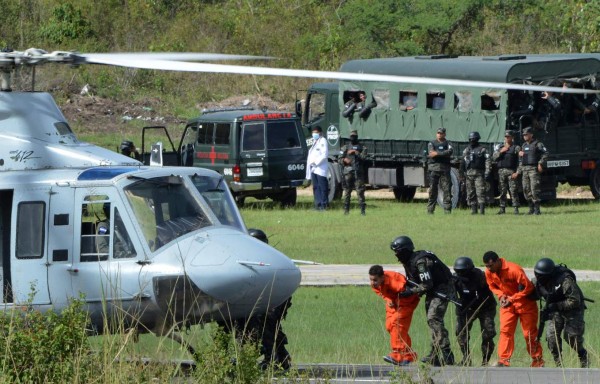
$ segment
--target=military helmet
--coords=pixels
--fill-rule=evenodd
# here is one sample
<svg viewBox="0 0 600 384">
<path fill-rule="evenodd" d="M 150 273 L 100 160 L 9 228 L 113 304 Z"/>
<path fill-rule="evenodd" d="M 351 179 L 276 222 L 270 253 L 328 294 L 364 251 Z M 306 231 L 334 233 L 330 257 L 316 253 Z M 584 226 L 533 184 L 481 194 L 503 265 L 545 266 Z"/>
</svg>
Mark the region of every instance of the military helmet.
<svg viewBox="0 0 600 384">
<path fill-rule="evenodd" d="M 268 238 L 264 231 L 263 231 L 259 229 L 248 229 L 248 234 L 253 237 L 259 240 L 264 242 L 264 243 L 268 244 Z"/>
<path fill-rule="evenodd" d="M 400 236 L 396 238 L 395 238 L 390 245 L 390 247 L 393 251 L 397 252 L 403 250 L 409 250 L 410 252 L 414 251 L 414 245 L 411 239 L 407 236 Z"/>
<path fill-rule="evenodd" d="M 481 137 L 478 131 L 473 131 L 469 133 L 469 141 L 476 140 L 476 141 L 480 140 Z"/>
<path fill-rule="evenodd" d="M 555 268 L 555 264 L 553 260 L 549 258 L 541 258 L 536 264 L 534 268 L 534 272 L 536 276 L 541 275 L 545 276 L 546 275 L 550 275 L 554 272 Z"/>
<path fill-rule="evenodd" d="M 456 271 L 469 271 L 473 269 L 474 269 L 474 264 L 471 258 L 464 256 L 463 256 L 456 259 L 453 268 Z"/>
</svg>

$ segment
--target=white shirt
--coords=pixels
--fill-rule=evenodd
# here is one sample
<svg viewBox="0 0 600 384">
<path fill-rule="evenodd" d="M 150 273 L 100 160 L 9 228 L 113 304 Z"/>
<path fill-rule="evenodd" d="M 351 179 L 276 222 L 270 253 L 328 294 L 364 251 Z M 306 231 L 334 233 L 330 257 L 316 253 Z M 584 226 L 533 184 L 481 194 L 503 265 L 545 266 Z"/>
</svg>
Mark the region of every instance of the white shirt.
<svg viewBox="0 0 600 384">
<path fill-rule="evenodd" d="M 306 179 L 311 179 L 311 174 L 314 173 L 321 176 L 327 176 L 328 164 L 328 146 L 326 138 L 322 136 L 317 140 L 315 141 L 309 150 L 307 160 L 306 175 Z"/>
</svg>

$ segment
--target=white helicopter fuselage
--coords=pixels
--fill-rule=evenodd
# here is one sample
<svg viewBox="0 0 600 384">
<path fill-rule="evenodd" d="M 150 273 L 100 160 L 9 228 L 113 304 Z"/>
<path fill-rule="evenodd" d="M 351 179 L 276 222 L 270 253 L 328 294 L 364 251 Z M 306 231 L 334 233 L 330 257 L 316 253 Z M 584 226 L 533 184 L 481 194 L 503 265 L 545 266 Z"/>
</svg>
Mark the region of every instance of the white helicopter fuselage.
<svg viewBox="0 0 600 384">
<path fill-rule="evenodd" d="M 231 193 L 218 173 L 205 169 L 185 167 L 146 167 L 131 158 L 78 141 L 50 96 L 44 93 L 2 93 L 0 97 L 0 273 L 3 288 L 0 294 L 5 308 L 29 304 L 38 309 L 63 309 L 72 298 L 84 297 L 97 332 L 106 332 L 105 325 L 135 327 L 143 331 L 166 335 L 174 326 L 194 324 L 214 320 L 225 322 L 263 312 L 289 298 L 300 283 L 300 271 L 289 258 L 266 244 L 249 236 Z"/>
</svg>

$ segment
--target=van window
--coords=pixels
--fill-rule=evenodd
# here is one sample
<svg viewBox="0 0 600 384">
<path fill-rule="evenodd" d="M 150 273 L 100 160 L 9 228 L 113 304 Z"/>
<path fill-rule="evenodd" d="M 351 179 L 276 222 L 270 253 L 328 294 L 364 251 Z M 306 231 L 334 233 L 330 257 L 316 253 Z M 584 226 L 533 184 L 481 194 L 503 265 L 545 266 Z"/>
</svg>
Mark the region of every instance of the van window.
<svg viewBox="0 0 600 384">
<path fill-rule="evenodd" d="M 373 98 L 376 103 L 375 109 L 389 109 L 390 103 L 390 91 L 386 89 L 375 89 L 372 94 Z"/>
<path fill-rule="evenodd" d="M 228 145 L 230 142 L 230 137 L 231 125 L 227 123 L 217 123 L 215 127 L 214 144 L 217 145 Z"/>
<path fill-rule="evenodd" d="M 308 123 L 316 120 L 325 114 L 325 95 L 320 93 L 314 93 L 309 95 L 308 102 Z"/>
<path fill-rule="evenodd" d="M 500 101 L 501 96 L 500 96 L 499 92 L 495 92 L 491 91 L 490 92 L 486 92 L 482 93 L 481 98 L 481 109 L 484 110 L 497 110 L 499 109 Z"/>
<path fill-rule="evenodd" d="M 267 124 L 267 149 L 271 150 L 275 149 L 296 148 L 300 147 L 300 140 L 296 124 L 292 121 L 269 121 Z"/>
<path fill-rule="evenodd" d="M 454 94 L 454 110 L 460 112 L 471 112 L 473 109 L 472 94 L 468 91 L 459 91 Z"/>
<path fill-rule="evenodd" d="M 243 124 L 242 149 L 244 151 L 256 151 L 265 149 L 264 136 L 264 123 Z"/>
<path fill-rule="evenodd" d="M 426 104 L 427 102 L 426 109 L 440 110 L 444 109 L 445 103 L 445 92 L 441 91 L 427 91 Z"/>
<path fill-rule="evenodd" d="M 418 94 L 416 91 L 408 90 L 406 91 L 401 91 L 399 96 L 400 104 L 400 110 L 404 111 L 408 111 L 417 108 L 418 104 Z"/>
<path fill-rule="evenodd" d="M 201 144 L 212 144 L 213 142 L 213 123 L 202 123 L 198 125 L 198 143 Z"/>
<path fill-rule="evenodd" d="M 45 202 L 24 202 L 19 204 L 18 209 L 16 239 L 16 257 L 24 259 L 42 258 L 44 251 L 45 219 Z"/>
</svg>

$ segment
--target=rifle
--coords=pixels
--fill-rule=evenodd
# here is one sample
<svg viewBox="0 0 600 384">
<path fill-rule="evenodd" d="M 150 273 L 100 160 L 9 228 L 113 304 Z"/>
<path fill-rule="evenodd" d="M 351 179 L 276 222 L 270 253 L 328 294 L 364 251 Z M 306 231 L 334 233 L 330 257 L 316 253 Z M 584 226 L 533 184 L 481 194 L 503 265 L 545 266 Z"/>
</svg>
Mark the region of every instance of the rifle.
<svg viewBox="0 0 600 384">
<path fill-rule="evenodd" d="M 536 339 L 538 342 L 541 340 L 545 326 L 545 322 L 549 319 L 549 312 L 547 307 L 547 303 L 542 309 L 541 300 L 540 303 L 540 311 L 539 316 L 538 333 Z"/>
<path fill-rule="evenodd" d="M 450 302 L 461 308 L 463 307 L 463 304 L 459 302 L 447 295 L 443 293 L 436 291 L 432 291 L 433 294 L 439 298 Z M 407 278 L 407 282 L 410 286 L 415 287 L 420 287 L 420 284 L 417 283 Z"/>
</svg>

